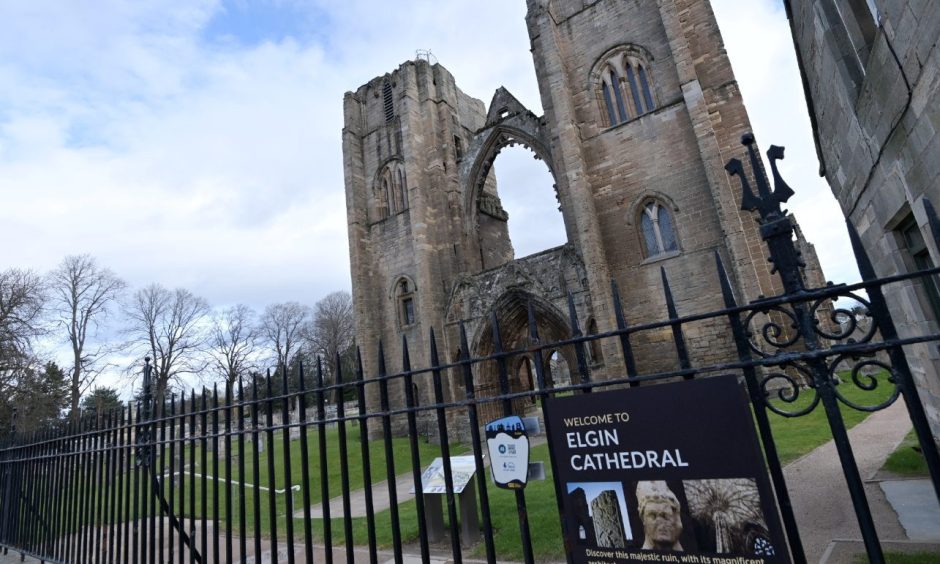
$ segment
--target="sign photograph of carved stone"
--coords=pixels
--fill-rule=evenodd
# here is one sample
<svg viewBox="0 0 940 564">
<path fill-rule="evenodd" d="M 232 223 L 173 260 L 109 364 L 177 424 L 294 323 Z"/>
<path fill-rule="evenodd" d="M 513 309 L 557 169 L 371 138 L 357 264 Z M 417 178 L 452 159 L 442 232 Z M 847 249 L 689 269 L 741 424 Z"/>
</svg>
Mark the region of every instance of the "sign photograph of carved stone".
<svg viewBox="0 0 940 564">
<path fill-rule="evenodd" d="M 775 551 L 761 508 L 759 494 L 755 479 L 739 479 L 705 480 L 690 480 L 683 483 L 699 546 L 711 552 L 723 554 L 738 554 L 762 556 L 772 556 Z"/>
<path fill-rule="evenodd" d="M 684 497 L 681 481 L 654 481 L 632 482 L 628 490 L 633 494 L 630 505 L 635 511 L 636 518 L 635 534 L 640 549 L 677 552 L 682 551 L 696 552 L 698 547 L 694 535 L 692 522 L 687 513 L 688 503 Z"/>
<path fill-rule="evenodd" d="M 735 376 L 717 376 L 696 380 L 548 399 L 545 408 L 555 476 L 562 490 L 563 531 L 571 562 L 590 564 L 649 562 L 689 562 L 711 564 L 772 564 L 789 562 L 786 543 L 745 392 Z"/>
<path fill-rule="evenodd" d="M 610 548 L 626 548 L 633 539 L 622 484 L 618 482 L 579 482 L 566 484 L 567 493 L 577 513 L 575 539 L 580 545 Z"/>
</svg>

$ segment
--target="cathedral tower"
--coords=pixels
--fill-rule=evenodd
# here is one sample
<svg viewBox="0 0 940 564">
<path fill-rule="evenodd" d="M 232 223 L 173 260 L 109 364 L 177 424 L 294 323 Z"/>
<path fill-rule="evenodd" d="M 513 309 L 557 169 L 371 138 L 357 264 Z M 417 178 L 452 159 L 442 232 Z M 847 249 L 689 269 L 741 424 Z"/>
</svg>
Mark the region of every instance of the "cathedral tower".
<svg viewBox="0 0 940 564">
<path fill-rule="evenodd" d="M 717 309 L 723 306 L 714 266 L 714 252 L 722 255 L 741 302 L 777 291 L 753 215 L 740 211 L 739 193 L 722 167 L 732 156 L 744 160 L 740 137 L 751 129 L 709 2 L 699 0 L 626 1 L 622 0 L 528 0 L 527 25 L 545 115 L 536 116 L 501 87 L 487 106 L 461 92 L 445 67 L 422 60 L 408 62 L 345 96 L 344 154 L 354 302 L 367 373 L 375 374 L 374 342 L 384 341 L 391 371 L 398 370 L 402 335 L 410 341 L 413 366 L 427 366 L 425 339 L 433 327 L 446 362 L 459 354 L 458 322 L 465 321 L 473 355 L 491 354 L 495 343 L 488 319 L 498 317 L 504 350 L 527 345 L 526 306 L 533 303 L 543 343 L 570 337 L 567 298 L 571 295 L 584 332 L 608 331 L 615 327 L 610 281 L 618 282 L 627 319 L 632 325 L 666 317 L 661 272 L 667 275 L 681 315 Z M 553 176 L 568 243 L 527 257 L 515 257 L 498 192 L 492 164 L 501 149 L 511 144 L 523 144 L 545 162 Z M 689 325 L 686 337 L 694 363 L 728 360 L 736 355 L 724 320 Z M 634 347 L 640 371 L 670 369 L 675 361 L 670 330 L 637 338 Z M 624 375 L 616 342 L 590 347 L 588 363 L 594 379 Z M 556 350 L 554 381 L 578 377 L 574 350 Z M 513 390 L 532 388 L 532 360 L 521 356 L 510 369 Z M 477 395 L 496 395 L 495 371 L 481 364 L 473 375 Z M 459 378 L 450 378 L 447 399 L 462 399 L 466 393 Z M 429 383 L 417 382 L 422 401 L 428 399 Z"/>
</svg>

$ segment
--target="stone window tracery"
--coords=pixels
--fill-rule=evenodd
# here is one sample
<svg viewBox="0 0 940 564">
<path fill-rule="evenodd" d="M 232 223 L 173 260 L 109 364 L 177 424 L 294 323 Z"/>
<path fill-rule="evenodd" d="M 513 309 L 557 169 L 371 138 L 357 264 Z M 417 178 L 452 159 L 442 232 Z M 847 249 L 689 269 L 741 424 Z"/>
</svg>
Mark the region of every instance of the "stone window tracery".
<svg viewBox="0 0 940 564">
<path fill-rule="evenodd" d="M 616 49 L 597 66 L 594 73 L 598 99 L 601 106 L 601 114 L 606 126 L 611 127 L 634 119 L 652 111 L 656 108 L 654 89 L 650 79 L 649 64 L 645 57 L 641 55 L 638 49 L 624 46 Z"/>
<path fill-rule="evenodd" d="M 398 166 L 397 171 L 397 181 L 398 201 L 400 205 L 400 210 L 408 209 L 408 201 L 407 192 L 402 169 Z"/>
<path fill-rule="evenodd" d="M 414 324 L 416 322 L 415 303 L 415 290 L 409 279 L 403 277 L 397 283 L 396 295 L 398 302 L 398 313 L 400 326 L 404 328 Z"/>
<path fill-rule="evenodd" d="M 389 207 L 389 188 L 387 180 L 383 178 L 381 184 L 374 190 L 375 206 L 377 215 L 380 220 L 389 217 L 390 212 Z"/>
<path fill-rule="evenodd" d="M 397 160 L 392 160 L 381 169 L 374 192 L 376 213 L 379 220 L 385 219 L 390 216 L 408 209 L 409 205 L 406 179 L 402 163 Z"/>
<path fill-rule="evenodd" d="M 645 253 L 647 258 L 652 258 L 671 253 L 678 252 L 679 248 L 672 215 L 668 209 L 657 201 L 652 200 L 644 204 L 640 216 L 641 233 L 644 244 Z"/>
</svg>

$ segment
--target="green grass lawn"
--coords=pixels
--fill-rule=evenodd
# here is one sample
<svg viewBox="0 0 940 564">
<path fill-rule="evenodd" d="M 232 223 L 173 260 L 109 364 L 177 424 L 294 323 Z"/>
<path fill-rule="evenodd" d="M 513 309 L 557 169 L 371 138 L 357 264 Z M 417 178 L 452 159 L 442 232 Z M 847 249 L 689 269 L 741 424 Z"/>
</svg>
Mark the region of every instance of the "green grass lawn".
<svg viewBox="0 0 940 564">
<path fill-rule="evenodd" d="M 919 451 L 915 451 L 914 448 L 919 447 L 919 443 L 913 430 L 911 430 L 894 452 L 889 455 L 882 470 L 890 472 L 901 476 L 916 477 L 927 477 L 929 474 L 925 458 Z"/>
<path fill-rule="evenodd" d="M 259 452 L 259 473 L 255 475 L 252 468 L 254 455 L 249 437 L 246 437 L 244 460 L 245 474 L 244 482 L 275 489 L 284 489 L 286 484 L 283 438 L 280 432 L 274 432 L 273 449 Z M 325 431 L 328 499 L 342 495 L 342 476 L 340 460 L 340 444 L 337 428 Z M 364 488 L 359 426 L 348 426 L 347 431 L 347 446 L 348 478 L 351 490 Z M 310 480 L 310 504 L 319 503 L 322 497 L 318 431 L 310 428 L 307 433 L 308 441 L 307 469 Z M 368 444 L 372 484 L 388 479 L 384 441 L 373 441 Z M 396 438 L 391 441 L 395 475 L 410 471 L 412 467 L 409 438 Z M 290 462 L 291 484 L 302 484 L 302 461 L 300 440 L 290 441 Z M 271 495 L 262 490 L 259 494 L 260 507 L 259 530 L 263 536 L 269 534 L 271 523 Z M 274 510 L 278 535 L 283 537 L 286 533 L 287 495 L 278 493 L 274 498 Z M 440 448 L 418 439 L 419 464 L 423 467 L 440 454 Z M 254 523 L 254 494 L 251 486 L 246 486 L 244 493 L 248 531 L 252 535 Z M 203 512 L 200 498 L 203 485 L 202 479 L 187 477 L 184 490 L 196 486 L 196 515 L 201 516 Z M 239 520 L 240 491 L 238 485 L 232 485 L 232 522 L 236 531 Z M 214 515 L 213 485 L 210 479 L 205 484 L 207 491 L 207 515 Z M 225 483 L 219 483 L 219 516 L 225 516 Z M 303 509 L 303 493 L 297 490 L 293 495 L 293 513 Z M 216 475 L 210 452 L 207 469 L 197 468 L 197 472 Z M 239 462 L 232 461 L 232 479 L 239 482 Z M 225 460 L 219 461 L 217 476 L 226 477 Z M 189 515 L 188 492 L 182 511 Z M 451 448 L 453 454 L 458 454 L 465 449 L 457 445 Z M 294 522 L 295 536 L 300 530 L 301 519 Z M 273 458 L 273 481 L 268 464 L 269 457 Z M 196 462 L 201 465 L 201 452 L 197 449 Z M 237 455 L 237 441 L 233 441 L 232 453 Z M 178 496 L 179 482 L 175 484 Z"/>
<path fill-rule="evenodd" d="M 824 408 L 820 402 L 811 413 L 791 419 L 768 411 L 771 427 L 781 462 L 784 466 L 832 439 Z M 890 397 L 894 388 L 885 375 L 880 375 L 878 385 L 874 390 L 866 391 L 853 384 L 848 378 L 843 377 L 844 383 L 838 386 L 840 393 L 850 401 L 865 406 L 876 405 Z M 810 404 L 815 393 L 812 389 L 802 390 L 796 402 L 788 403 L 774 397 L 772 404 L 785 411 L 796 412 Z M 850 429 L 867 417 L 871 413 L 854 409 L 839 402 L 840 408 L 846 427 Z"/>
<path fill-rule="evenodd" d="M 532 461 L 545 461 L 547 480 L 530 482 L 525 490 L 530 533 L 536 561 L 561 557 L 563 548 L 560 523 L 549 461 L 547 445 L 540 445 L 532 448 L 529 455 Z M 489 469 L 482 478 L 486 480 L 494 542 L 498 559 L 522 560 L 519 520 L 514 492 L 497 488 L 490 483 Z M 399 518 L 403 543 L 418 543 L 417 509 L 414 501 L 399 505 Z M 388 548 L 393 547 L 390 511 L 376 513 L 376 541 L 379 547 Z M 366 518 L 353 519 L 354 544 L 364 544 L 368 542 Z M 343 519 L 332 519 L 332 538 L 336 544 L 344 544 Z M 472 549 L 475 556 L 485 557 L 485 546 L 482 540 Z M 316 530 L 322 534 L 322 520 L 316 520 Z M 445 501 L 444 509 L 445 527 L 449 523 Z M 482 513 L 479 521 L 482 529 Z"/>
<path fill-rule="evenodd" d="M 239 505 L 244 497 L 246 527 L 249 535 L 253 534 L 255 517 L 253 484 L 276 490 L 286 488 L 284 447 L 282 431 L 273 433 L 273 441 L 265 440 L 265 450 L 258 453 L 259 466 L 257 476 L 253 470 L 253 442 L 249 433 L 245 438 L 245 453 L 239 453 L 238 441 L 233 437 L 230 452 L 232 485 L 226 486 L 226 457 L 214 458 L 211 451 L 206 452 L 206 467 L 202 465 L 202 451 L 197 440 L 194 459 L 189 441 L 184 444 L 183 453 L 186 472 L 182 478 L 177 474 L 178 462 L 173 464 L 174 477 L 164 479 L 164 493 L 178 517 L 201 519 L 204 514 L 210 522 L 217 513 L 221 528 L 225 526 L 227 490 L 231 498 L 231 524 L 236 535 L 240 524 Z M 87 496 L 94 499 L 95 509 L 90 509 L 84 522 L 97 522 L 97 503 L 111 508 L 110 497 L 116 493 L 121 480 L 120 494 L 123 498 L 114 519 L 109 519 L 111 511 L 106 511 L 105 521 L 122 522 L 142 513 L 140 504 L 135 512 L 133 502 L 135 473 L 140 497 L 149 496 L 151 486 L 149 474 L 142 468 L 118 473 L 109 487 L 105 478 L 103 486 Z M 262 536 L 269 536 L 271 524 L 271 502 L 273 497 L 277 532 L 280 537 L 286 534 L 287 495 L 259 490 L 259 531 Z M 328 499 L 342 494 L 339 430 L 334 427 L 325 431 Z M 347 472 L 351 490 L 365 487 L 359 427 L 354 424 L 347 426 Z M 318 430 L 307 429 L 307 469 L 310 481 L 310 504 L 319 503 L 322 497 Z M 372 484 L 388 479 L 384 441 L 373 441 L 368 444 Z M 391 443 L 396 476 L 409 471 L 412 467 L 409 438 L 394 438 Z M 290 460 L 291 484 L 302 484 L 301 440 L 290 441 Z M 440 455 L 440 448 L 418 439 L 418 450 L 421 468 Z M 166 457 L 155 461 L 157 472 L 170 473 L 170 467 L 162 468 L 161 463 L 170 465 L 169 449 L 165 449 Z M 296 490 L 293 494 L 293 513 L 303 509 L 303 493 Z M 451 445 L 452 455 L 466 452 L 466 446 Z M 240 479 L 238 456 L 244 459 L 244 480 Z M 302 532 L 298 525 L 302 520 L 295 520 L 295 535 Z M 79 487 L 64 488 L 68 492 L 79 492 Z M 176 458 L 180 456 L 180 442 L 175 447 Z M 125 510 L 125 499 L 131 499 L 131 506 Z M 218 475 L 220 481 L 215 485 L 211 477 Z M 216 488 L 218 492 L 218 504 L 213 503 Z M 190 499 L 194 499 L 195 512 L 191 511 Z M 269 456 L 272 460 L 273 474 L 269 470 Z M 81 486 L 81 478 L 77 476 L 75 486 Z M 243 492 L 238 482 L 246 482 Z M 205 507 L 202 501 L 204 488 L 206 500 Z M 66 500 L 66 505 L 72 505 L 72 501 Z M 206 476 L 193 476 L 190 472 Z"/>
</svg>

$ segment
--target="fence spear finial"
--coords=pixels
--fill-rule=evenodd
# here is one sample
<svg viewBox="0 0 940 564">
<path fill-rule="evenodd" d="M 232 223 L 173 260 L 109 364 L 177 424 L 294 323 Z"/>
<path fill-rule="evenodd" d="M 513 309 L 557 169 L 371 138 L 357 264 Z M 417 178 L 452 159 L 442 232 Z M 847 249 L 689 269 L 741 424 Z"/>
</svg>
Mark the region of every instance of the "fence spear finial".
<svg viewBox="0 0 940 564">
<path fill-rule="evenodd" d="M 766 220 L 772 216 L 778 217 L 784 214 L 779 205 L 786 202 L 794 193 L 781 176 L 777 167 L 777 161 L 784 158 L 784 147 L 771 145 L 767 152 L 767 156 L 770 162 L 774 183 L 772 192 L 760 159 L 755 149 L 755 139 L 752 133 L 747 133 L 742 136 L 741 143 L 746 146 L 758 193 L 756 197 L 752 190 L 742 163 L 739 159 L 732 157 L 724 167 L 732 176 L 736 176 L 741 180 L 742 190 L 741 209 L 748 211 L 757 210 L 760 214 L 762 219 Z"/>
</svg>

